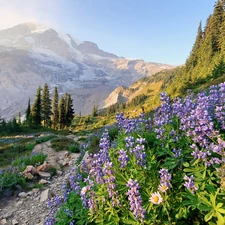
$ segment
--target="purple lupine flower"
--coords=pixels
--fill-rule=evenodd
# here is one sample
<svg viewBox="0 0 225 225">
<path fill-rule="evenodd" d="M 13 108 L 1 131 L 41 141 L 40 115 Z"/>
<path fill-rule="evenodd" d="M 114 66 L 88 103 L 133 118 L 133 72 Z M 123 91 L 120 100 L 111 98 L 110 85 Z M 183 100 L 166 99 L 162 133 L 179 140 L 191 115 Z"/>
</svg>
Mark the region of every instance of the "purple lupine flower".
<svg viewBox="0 0 225 225">
<path fill-rule="evenodd" d="M 96 181 L 99 185 L 100 184 L 104 183 L 103 174 L 102 168 L 105 163 L 110 161 L 108 152 L 110 147 L 110 144 L 108 130 L 106 130 L 103 134 L 100 141 L 100 151 L 96 154 L 93 155 L 93 160 L 92 167 L 89 173 Z"/>
<path fill-rule="evenodd" d="M 115 181 L 116 181 L 114 174 L 114 172 L 112 166 L 113 166 L 111 162 L 106 162 L 104 165 L 103 171 L 104 177 L 104 181 L 106 185 L 110 200 L 111 198 L 112 200 L 112 206 L 119 206 L 120 204 L 118 197 L 117 199 L 118 193 L 118 191 L 116 189 L 116 185 Z"/>
<path fill-rule="evenodd" d="M 51 199 L 48 199 L 47 204 L 48 209 L 49 207 L 49 213 L 48 211 L 47 218 L 45 220 L 44 224 L 47 225 L 54 225 L 56 223 L 55 214 L 59 208 L 62 203 L 62 199 L 60 197 L 56 196 Z"/>
<path fill-rule="evenodd" d="M 78 171 L 78 167 L 76 167 L 72 169 L 69 175 L 69 183 L 71 188 L 75 193 L 79 194 L 81 189 L 80 184 L 81 179 L 82 181 L 82 176 Z"/>
<path fill-rule="evenodd" d="M 129 160 L 129 158 L 126 151 L 122 149 L 118 151 L 119 155 L 118 160 L 120 162 L 121 166 L 121 168 L 124 168 L 127 164 Z"/>
<path fill-rule="evenodd" d="M 140 220 L 143 223 L 145 216 L 146 212 L 144 208 L 143 210 L 142 203 L 142 199 L 139 191 L 140 187 L 137 181 L 138 180 L 135 180 L 129 179 L 127 185 L 125 186 L 129 187 L 129 191 L 125 194 L 128 195 L 129 205 L 130 203 L 130 209 L 133 213 L 136 219 L 136 220 Z"/>
<path fill-rule="evenodd" d="M 174 157 L 176 158 L 180 157 L 182 150 L 181 149 L 175 150 L 177 149 L 173 149 Z"/>
<path fill-rule="evenodd" d="M 165 187 L 171 188 L 172 185 L 171 185 L 170 181 L 172 178 L 171 174 L 167 171 L 169 170 L 167 169 L 162 168 L 162 170 L 161 168 L 159 172 L 160 174 L 160 185 L 167 186 Z"/>
<path fill-rule="evenodd" d="M 184 184 L 185 187 L 192 192 L 193 195 L 198 189 L 195 185 L 194 182 L 194 177 L 192 174 L 189 178 L 186 174 L 184 177 L 184 181 L 185 179 L 186 181 Z"/>
</svg>

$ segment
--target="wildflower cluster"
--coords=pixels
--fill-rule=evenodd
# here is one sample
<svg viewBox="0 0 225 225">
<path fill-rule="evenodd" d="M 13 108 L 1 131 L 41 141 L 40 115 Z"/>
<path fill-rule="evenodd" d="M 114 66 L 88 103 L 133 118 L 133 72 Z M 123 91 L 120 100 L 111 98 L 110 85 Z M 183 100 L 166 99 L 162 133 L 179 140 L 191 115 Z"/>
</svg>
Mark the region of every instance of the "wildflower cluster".
<svg viewBox="0 0 225 225">
<path fill-rule="evenodd" d="M 225 210 L 223 202 L 225 197 L 224 191 L 225 183 L 225 121 L 225 83 L 212 87 L 207 91 L 199 93 L 196 97 L 190 93 L 185 99 L 177 98 L 172 100 L 163 92 L 160 97 L 163 103 L 148 116 L 143 113 L 137 118 L 125 118 L 124 113 L 116 114 L 117 123 L 120 131 L 114 145 L 110 146 L 108 131 L 104 132 L 101 138 L 98 153 L 91 156 L 91 169 L 82 171 L 82 177 L 76 174 L 71 173 L 70 184 L 70 191 L 76 193 L 80 202 L 78 208 L 82 206 L 79 212 L 88 212 L 88 218 L 92 223 L 113 224 L 162 224 L 166 221 L 171 224 L 204 224 L 209 222 L 213 224 L 225 224 L 224 214 Z M 70 196 L 65 192 L 69 201 Z M 67 213 L 72 213 L 70 209 Z M 73 212 L 73 216 L 77 214 Z"/>
<path fill-rule="evenodd" d="M 142 204 L 142 199 L 139 191 L 140 187 L 137 181 L 137 180 L 128 179 L 127 187 L 129 187 L 129 189 L 127 193 L 130 206 L 130 209 L 133 213 L 136 219 L 141 221 L 142 222 L 143 222 L 145 217 L 146 211 L 143 209 Z"/>
</svg>

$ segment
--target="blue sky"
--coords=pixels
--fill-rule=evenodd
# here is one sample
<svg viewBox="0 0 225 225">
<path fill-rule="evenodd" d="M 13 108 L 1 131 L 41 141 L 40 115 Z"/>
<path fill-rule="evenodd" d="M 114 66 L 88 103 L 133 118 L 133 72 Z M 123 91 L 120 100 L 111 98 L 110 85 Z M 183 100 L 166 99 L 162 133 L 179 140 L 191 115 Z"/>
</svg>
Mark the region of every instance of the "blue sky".
<svg viewBox="0 0 225 225">
<path fill-rule="evenodd" d="M 188 56 L 194 43 L 199 23 L 201 19 L 204 25 L 207 18 L 213 11 L 213 6 L 216 0 L 0 0 L 0 29 L 12 26 L 22 22 L 35 21 L 46 24 L 67 33 L 69 33 L 82 40 L 94 41 L 101 49 L 128 58 L 137 59 L 143 59 L 147 61 L 179 65 L 184 63 Z"/>
</svg>

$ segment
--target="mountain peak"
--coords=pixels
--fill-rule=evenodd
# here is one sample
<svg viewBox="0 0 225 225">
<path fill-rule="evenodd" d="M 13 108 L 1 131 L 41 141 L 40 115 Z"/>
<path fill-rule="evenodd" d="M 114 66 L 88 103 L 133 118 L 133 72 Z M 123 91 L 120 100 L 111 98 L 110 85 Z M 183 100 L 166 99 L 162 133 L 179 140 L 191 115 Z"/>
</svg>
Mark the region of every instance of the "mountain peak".
<svg viewBox="0 0 225 225">
<path fill-rule="evenodd" d="M 41 33 L 51 28 L 46 25 L 34 22 L 25 22 L 27 23 L 22 23 L 15 26 L 12 28 L 26 28 L 32 32 L 30 33 Z"/>
</svg>

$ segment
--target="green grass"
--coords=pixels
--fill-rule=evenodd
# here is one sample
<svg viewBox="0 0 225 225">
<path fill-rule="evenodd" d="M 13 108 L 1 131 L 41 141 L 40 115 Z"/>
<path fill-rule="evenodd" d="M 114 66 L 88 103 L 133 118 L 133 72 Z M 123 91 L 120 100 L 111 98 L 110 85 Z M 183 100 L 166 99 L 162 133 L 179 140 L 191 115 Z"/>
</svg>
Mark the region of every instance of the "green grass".
<svg viewBox="0 0 225 225">
<path fill-rule="evenodd" d="M 20 171 L 24 171 L 24 170 L 28 165 L 32 165 L 35 166 L 43 164 L 43 163 L 45 160 L 47 156 L 48 155 L 41 154 L 43 153 L 39 153 L 32 156 L 28 157 L 20 157 L 16 159 L 12 162 L 12 166 L 16 166 L 18 167 Z"/>
<path fill-rule="evenodd" d="M 53 139 L 51 141 L 51 147 L 57 151 L 67 150 L 71 152 L 77 152 L 81 151 L 79 149 L 79 144 L 73 140 L 69 138 L 64 137 L 61 137 Z"/>
</svg>

